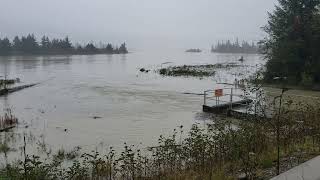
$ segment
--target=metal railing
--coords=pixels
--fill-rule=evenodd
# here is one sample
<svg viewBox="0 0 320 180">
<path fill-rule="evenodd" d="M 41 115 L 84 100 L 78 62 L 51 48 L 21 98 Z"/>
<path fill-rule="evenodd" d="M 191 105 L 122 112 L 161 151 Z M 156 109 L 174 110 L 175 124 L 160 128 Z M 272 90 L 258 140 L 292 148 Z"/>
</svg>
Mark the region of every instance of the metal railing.
<svg viewBox="0 0 320 180">
<path fill-rule="evenodd" d="M 223 91 L 223 95 L 221 96 L 216 96 L 215 93 L 216 90 L 208 90 L 204 91 L 204 105 L 205 105 L 209 104 L 207 103 L 214 100 L 216 102 L 213 104 L 217 105 L 219 105 L 222 103 L 233 103 L 233 102 L 245 99 L 246 95 L 245 97 L 244 91 L 240 90 L 240 89 L 232 88 L 224 88 Z M 240 94 L 239 92 L 240 91 Z"/>
<path fill-rule="evenodd" d="M 222 96 L 215 96 L 215 90 L 208 90 L 204 91 L 204 95 L 203 104 L 206 106 L 212 107 L 216 106 L 229 104 L 228 109 L 246 113 L 270 117 L 274 114 L 278 104 L 274 99 L 281 94 L 281 91 L 275 91 L 265 90 L 254 92 L 249 92 L 245 90 L 237 88 L 223 88 L 223 92 Z M 288 100 L 292 100 L 296 102 L 302 102 L 309 101 L 306 99 L 320 100 L 319 96 L 306 95 L 302 94 L 296 94 L 290 91 L 282 95 Z M 242 103 L 238 104 L 243 100 L 253 100 L 246 103 Z"/>
</svg>

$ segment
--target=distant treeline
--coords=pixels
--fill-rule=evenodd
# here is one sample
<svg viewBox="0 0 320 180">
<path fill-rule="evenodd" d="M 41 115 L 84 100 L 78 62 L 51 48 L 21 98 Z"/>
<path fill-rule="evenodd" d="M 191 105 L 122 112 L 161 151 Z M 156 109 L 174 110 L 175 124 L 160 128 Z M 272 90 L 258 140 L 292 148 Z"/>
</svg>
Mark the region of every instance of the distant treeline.
<svg viewBox="0 0 320 180">
<path fill-rule="evenodd" d="M 211 51 L 211 52 L 226 53 L 243 53 L 254 54 L 259 53 L 259 46 L 255 43 L 249 43 L 246 41 L 242 41 L 241 45 L 237 39 L 234 43 L 229 40 L 226 41 L 224 42 L 225 41 L 220 42 L 220 40 L 216 46 L 212 46 Z"/>
<path fill-rule="evenodd" d="M 120 47 L 114 46 L 109 43 L 105 45 L 100 47 L 96 47 L 93 43 L 89 43 L 83 46 L 79 45 L 73 46 L 69 38 L 67 37 L 63 39 L 50 39 L 46 36 L 43 36 L 39 43 L 33 34 L 28 34 L 30 35 L 19 37 L 17 36 L 11 41 L 6 37 L 2 39 L 0 37 L 0 55 L 13 55 L 36 54 L 40 54 L 44 55 L 49 54 L 124 54 L 128 53 L 128 51 L 125 43 L 121 44 Z"/>
</svg>

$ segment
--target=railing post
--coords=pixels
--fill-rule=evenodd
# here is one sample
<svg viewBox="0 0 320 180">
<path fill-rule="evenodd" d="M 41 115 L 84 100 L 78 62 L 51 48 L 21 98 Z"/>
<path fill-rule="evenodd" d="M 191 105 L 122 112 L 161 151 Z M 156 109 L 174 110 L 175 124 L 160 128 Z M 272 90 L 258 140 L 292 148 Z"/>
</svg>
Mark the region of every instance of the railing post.
<svg viewBox="0 0 320 180">
<path fill-rule="evenodd" d="M 233 88 L 231 88 L 230 99 L 230 110 L 232 110 L 233 96 Z"/>
<path fill-rule="evenodd" d="M 204 105 L 206 105 L 206 91 L 204 91 Z"/>
<path fill-rule="evenodd" d="M 258 95 L 256 91 L 255 93 L 255 103 L 254 101 L 255 105 L 255 115 L 257 115 L 257 100 L 258 102 L 257 98 L 258 100 Z"/>
</svg>

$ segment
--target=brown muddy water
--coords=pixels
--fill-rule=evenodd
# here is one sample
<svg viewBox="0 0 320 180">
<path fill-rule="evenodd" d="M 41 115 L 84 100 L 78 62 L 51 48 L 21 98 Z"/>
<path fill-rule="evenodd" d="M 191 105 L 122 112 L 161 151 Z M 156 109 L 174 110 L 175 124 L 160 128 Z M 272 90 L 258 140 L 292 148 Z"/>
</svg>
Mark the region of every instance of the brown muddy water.
<svg viewBox="0 0 320 180">
<path fill-rule="evenodd" d="M 171 134 L 174 129 L 182 125 L 186 131 L 195 123 L 202 123 L 208 118 L 202 111 L 203 97 L 196 95 L 187 95 L 182 93 L 202 93 L 206 89 L 222 88 L 226 86 L 218 83 L 233 83 L 235 78 L 246 76 L 254 72 L 264 62 L 259 55 L 244 55 L 244 66 L 226 70 L 219 70 L 214 77 L 202 79 L 196 78 L 172 77 L 163 77 L 154 72 L 146 73 L 139 72 L 140 67 L 153 70 L 170 65 L 186 65 L 229 63 L 242 63 L 237 60 L 243 55 L 200 53 L 195 54 L 178 51 L 176 52 L 162 52 L 156 53 L 152 52 L 136 52 L 125 55 L 61 56 L 34 56 L 0 57 L 0 77 L 7 73 L 9 78 L 19 78 L 23 81 L 19 84 L 42 83 L 35 87 L 29 88 L 0 98 L 0 105 L 1 115 L 4 108 L 11 108 L 13 113 L 19 118 L 19 127 L 13 130 L 13 132 L 0 134 L 1 141 L 7 138 L 11 146 L 18 150 L 22 145 L 23 133 L 28 137 L 28 153 L 36 151 L 35 147 L 45 143 L 47 147 L 56 150 L 61 148 L 68 149 L 78 146 L 91 151 L 96 148 L 109 146 L 122 147 L 123 143 L 134 144 L 145 147 L 156 143 L 160 134 Z"/>
</svg>

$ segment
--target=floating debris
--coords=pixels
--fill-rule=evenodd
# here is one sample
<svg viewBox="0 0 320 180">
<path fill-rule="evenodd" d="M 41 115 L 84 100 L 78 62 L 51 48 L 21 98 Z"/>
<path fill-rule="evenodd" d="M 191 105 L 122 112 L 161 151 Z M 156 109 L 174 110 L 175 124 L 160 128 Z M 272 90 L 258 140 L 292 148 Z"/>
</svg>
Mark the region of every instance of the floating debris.
<svg viewBox="0 0 320 180">
<path fill-rule="evenodd" d="M 103 117 L 96 116 L 91 117 L 94 119 L 101 119 Z"/>
<path fill-rule="evenodd" d="M 144 68 L 142 68 L 141 67 L 140 72 L 144 72 L 147 73 L 151 71 Z"/>
<path fill-rule="evenodd" d="M 195 53 L 201 53 L 203 51 L 200 49 L 189 49 L 187 50 L 186 51 L 186 52 Z"/>
<path fill-rule="evenodd" d="M 0 79 L 0 86 L 7 85 L 11 85 L 16 83 L 20 83 L 20 78 L 15 78 L 17 79 Z"/>
<path fill-rule="evenodd" d="M 172 64 L 174 62 L 168 62 L 170 61 L 162 63 L 162 65 L 168 64 Z"/>
<path fill-rule="evenodd" d="M 244 62 L 244 57 L 242 55 L 241 58 L 239 60 L 240 62 Z"/>
</svg>

